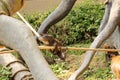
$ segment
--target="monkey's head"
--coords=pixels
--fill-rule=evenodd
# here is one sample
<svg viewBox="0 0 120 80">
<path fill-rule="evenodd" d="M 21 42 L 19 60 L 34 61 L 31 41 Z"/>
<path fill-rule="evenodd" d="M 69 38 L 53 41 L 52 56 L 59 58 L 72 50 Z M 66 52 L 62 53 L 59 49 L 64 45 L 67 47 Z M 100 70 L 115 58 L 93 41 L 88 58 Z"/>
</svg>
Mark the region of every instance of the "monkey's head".
<svg viewBox="0 0 120 80">
<path fill-rule="evenodd" d="M 110 59 L 114 56 L 118 56 L 119 54 L 117 51 L 113 52 L 108 51 L 105 53 Z M 111 46 L 107 44 L 104 44 L 103 48 L 104 47 L 106 49 L 117 49 L 113 46 Z"/>
<path fill-rule="evenodd" d="M 54 46 L 55 40 L 53 36 L 48 34 L 40 34 L 40 38 L 39 36 L 38 41 L 39 41 L 48 46 Z"/>
<path fill-rule="evenodd" d="M 66 57 L 67 51 L 62 52 L 61 50 L 61 52 L 57 54 L 60 59 L 65 61 Z"/>
<path fill-rule="evenodd" d="M 57 55 L 60 59 L 65 60 L 67 51 L 65 50 L 61 50 L 62 43 L 58 40 L 53 37 L 52 35 L 46 34 L 40 34 L 40 37 L 38 39 L 38 43 L 40 41 L 41 42 L 45 45 L 50 46 L 55 46 L 55 49 L 53 50 L 49 50 L 55 55 Z"/>
<path fill-rule="evenodd" d="M 115 56 L 118 56 L 120 54 L 117 52 L 106 52 L 106 56 L 107 54 L 110 59 Z"/>
</svg>

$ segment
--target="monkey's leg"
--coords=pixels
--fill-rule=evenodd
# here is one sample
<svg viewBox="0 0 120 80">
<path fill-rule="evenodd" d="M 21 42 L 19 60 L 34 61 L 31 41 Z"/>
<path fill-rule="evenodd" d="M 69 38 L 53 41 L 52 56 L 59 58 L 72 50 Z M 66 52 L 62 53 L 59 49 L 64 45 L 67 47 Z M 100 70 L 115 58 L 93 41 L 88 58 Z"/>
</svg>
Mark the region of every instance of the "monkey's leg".
<svg viewBox="0 0 120 80">
<path fill-rule="evenodd" d="M 120 2 L 119 0 L 114 0 L 112 5 L 109 18 L 108 22 L 105 27 L 95 39 L 90 46 L 90 48 L 96 48 L 100 47 L 103 42 L 107 40 L 105 39 L 108 39 L 112 34 L 115 30 L 118 24 L 119 24 L 120 14 L 119 15 L 120 11 L 120 4 L 119 6 Z M 67 80 L 76 80 L 78 76 L 82 74 L 88 67 L 96 51 L 87 51 L 86 54 L 85 58 L 82 64 L 79 69 L 75 71 L 75 73 Z M 118 37 L 117 35 L 116 37 Z"/>
<path fill-rule="evenodd" d="M 103 30 L 107 23 L 109 18 L 111 8 L 112 4 L 111 4 L 108 2 L 107 2 L 105 8 L 105 13 L 101 22 L 100 26 L 98 30 L 98 34 Z M 107 1 L 108 1 L 109 0 L 105 0 Z"/>
<path fill-rule="evenodd" d="M 15 19 L 8 16 L 2 15 L 0 15 L 0 44 L 1 44 L 16 50 L 17 51 L 18 51 L 25 61 L 29 68 L 35 80 L 58 80 L 55 76 L 51 69 L 50 70 L 49 66 L 45 60 L 42 54 L 39 50 L 40 49 L 36 46 L 38 46 L 31 31 L 30 30 L 25 24 L 20 21 Z"/>
</svg>

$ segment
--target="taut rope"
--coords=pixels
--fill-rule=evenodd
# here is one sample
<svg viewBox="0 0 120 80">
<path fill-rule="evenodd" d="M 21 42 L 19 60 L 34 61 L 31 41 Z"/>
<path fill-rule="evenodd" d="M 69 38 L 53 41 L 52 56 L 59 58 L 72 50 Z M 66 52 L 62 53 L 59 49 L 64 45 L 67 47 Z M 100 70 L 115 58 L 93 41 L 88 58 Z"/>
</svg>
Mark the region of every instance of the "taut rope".
<svg viewBox="0 0 120 80">
<path fill-rule="evenodd" d="M 86 48 L 72 47 L 59 47 L 62 49 L 67 50 L 65 49 L 70 50 L 79 50 L 92 51 L 97 51 L 101 52 L 105 51 L 114 52 L 120 52 L 120 49 L 106 49 L 96 48 L 98 49 L 92 48 Z M 24 18 L 18 11 L 17 14 L 24 22 L 33 32 L 37 37 L 41 37 L 40 36 L 33 28 Z M 38 47 L 42 50 L 47 50 L 54 49 L 54 46 L 40 46 Z M 1 51 L 0 54 L 9 53 L 16 51 L 14 50 L 11 50 L 7 51 Z"/>
<path fill-rule="evenodd" d="M 98 49 L 92 48 L 87 48 L 73 47 L 61 47 L 62 50 L 67 50 L 65 49 L 70 50 L 79 50 L 92 51 L 104 52 L 104 51 L 108 52 L 106 51 L 113 52 L 120 52 L 120 49 L 106 49 L 96 48 Z M 39 46 L 40 50 L 50 50 L 56 48 L 53 46 Z M 7 51 L 0 51 L 0 54 L 9 53 L 11 53 L 15 51 L 16 50 L 9 50 Z"/>
</svg>

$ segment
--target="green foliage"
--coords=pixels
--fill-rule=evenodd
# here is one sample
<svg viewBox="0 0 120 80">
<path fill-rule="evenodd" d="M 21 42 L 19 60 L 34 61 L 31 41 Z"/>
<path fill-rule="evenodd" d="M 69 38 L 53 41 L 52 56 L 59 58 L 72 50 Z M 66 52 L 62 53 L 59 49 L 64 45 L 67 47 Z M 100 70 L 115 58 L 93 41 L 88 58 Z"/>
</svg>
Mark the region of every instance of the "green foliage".
<svg viewBox="0 0 120 80">
<path fill-rule="evenodd" d="M 59 76 L 65 72 L 70 69 L 70 65 L 69 67 L 67 62 L 63 62 L 61 61 L 55 64 L 50 65 L 52 69 L 57 75 L 58 76 Z M 67 55 L 75 54 L 77 56 L 81 56 L 81 54 L 85 51 L 72 50 L 68 50 L 67 54 L 68 53 Z M 82 44 L 84 43 L 78 45 L 78 44 L 69 45 L 72 47 L 72 46 L 77 47 L 88 47 L 90 44 L 91 43 L 87 44 Z M 50 55 L 48 51 L 44 51 L 44 52 L 46 56 L 50 56 Z M 55 60 L 55 56 L 54 58 L 52 54 L 51 58 L 52 56 Z"/>
<path fill-rule="evenodd" d="M 67 44 L 80 43 L 78 42 L 85 41 L 90 41 L 94 39 L 94 38 L 97 34 L 98 28 L 100 24 L 103 14 L 104 10 L 102 10 L 103 6 L 102 4 L 98 3 L 96 3 L 96 0 L 83 0 L 85 1 L 81 1 L 83 2 L 79 4 L 74 7 L 65 19 L 54 25 L 50 28 L 48 33 L 52 34 L 53 36 L 57 38 L 61 41 L 62 41 L 62 43 L 66 45 Z M 43 21 L 51 12 L 47 12 L 45 13 L 40 13 L 28 14 L 24 14 L 24 16 L 35 29 L 37 30 Z"/>
<path fill-rule="evenodd" d="M 43 21 L 50 13 L 51 12 L 47 12 L 43 13 L 38 13 L 26 14 L 24 13 L 23 15 L 26 20 L 33 26 L 33 28 L 37 30 Z M 21 20 L 18 16 L 14 16 L 17 18 Z"/>
<path fill-rule="evenodd" d="M 52 55 L 54 54 L 47 50 L 42 50 L 44 56 L 50 57 L 54 59 L 57 59 L 59 57 L 56 55 Z"/>
<path fill-rule="evenodd" d="M 105 57 L 104 53 L 100 53 L 100 54 L 95 56 L 92 62 L 92 64 L 90 64 L 89 68 L 84 72 L 85 73 L 81 75 L 79 80 L 110 80 L 115 78 L 115 77 L 112 72 L 110 68 L 111 67 L 106 65 Z M 63 79 L 65 78 L 62 78 L 66 75 L 69 75 L 70 73 L 71 65 L 74 66 L 75 66 L 76 63 L 78 67 L 79 64 L 81 64 L 77 62 L 79 61 L 73 62 L 74 57 L 70 62 L 72 63 L 70 65 L 69 61 L 67 62 L 60 62 L 56 64 L 51 65 L 52 70 L 57 74 L 57 76 Z M 80 56 L 84 55 L 82 51 L 81 52 L 76 50 L 77 51 L 71 51 L 67 52 L 70 54 L 66 54 L 70 56 L 72 54 L 76 54 L 76 56 Z M 71 45 L 69 46 L 83 47 L 87 47 L 91 44 L 82 44 L 78 45 L 74 44 L 75 45 Z M 68 61 L 70 58 L 71 57 L 67 57 Z M 65 79 L 67 80 L 66 77 Z M 80 58 L 79 60 L 81 60 Z"/>
<path fill-rule="evenodd" d="M 64 62 L 60 62 L 62 63 L 52 64 L 51 66 L 52 70 L 57 74 L 60 74 L 65 70 L 69 68 L 64 65 L 67 63 Z"/>
<path fill-rule="evenodd" d="M 92 0 L 88 1 L 88 0 L 84 2 L 79 5 L 75 6 L 71 11 L 69 14 L 64 20 L 57 24 L 52 27 L 51 30 L 48 31 L 63 42 L 63 43 L 68 44 L 78 43 L 85 40 L 89 41 L 93 40 L 96 35 L 97 35 L 98 29 L 99 26 L 103 15 L 104 10 L 102 10 L 103 6 L 103 5 L 98 3 L 98 5 L 96 2 L 96 4 L 92 1 L 94 0 L 90 1 Z"/>
<path fill-rule="evenodd" d="M 0 65 L 0 80 L 11 80 L 11 74 L 13 74 L 9 71 L 12 69 L 4 66 L 3 66 Z"/>
<path fill-rule="evenodd" d="M 104 68 L 100 68 L 96 70 L 94 69 L 87 70 L 84 74 L 84 76 L 85 80 L 108 80 L 112 78 L 114 78 L 114 77 L 113 73 L 110 72 L 110 68 L 106 67 L 102 67 Z"/>
<path fill-rule="evenodd" d="M 91 43 L 81 43 L 79 44 L 73 44 L 68 46 L 71 47 L 77 47 L 75 48 L 79 47 L 80 48 L 81 47 L 82 48 L 86 47 L 84 48 L 88 48 L 89 47 Z M 82 50 L 69 50 L 67 53 L 71 54 L 80 55 L 84 53 L 86 51 Z"/>
</svg>

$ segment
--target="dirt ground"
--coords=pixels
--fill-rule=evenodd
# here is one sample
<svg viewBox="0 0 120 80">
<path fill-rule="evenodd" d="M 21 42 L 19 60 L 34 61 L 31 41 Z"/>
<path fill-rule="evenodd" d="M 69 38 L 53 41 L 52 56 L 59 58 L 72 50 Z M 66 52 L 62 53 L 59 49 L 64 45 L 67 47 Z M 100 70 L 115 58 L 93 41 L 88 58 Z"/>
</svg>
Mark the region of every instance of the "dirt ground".
<svg viewBox="0 0 120 80">
<path fill-rule="evenodd" d="M 25 4 L 22 10 L 20 10 L 26 13 L 28 13 L 31 12 L 29 13 L 34 12 L 44 12 L 48 11 L 52 9 L 55 9 L 59 4 L 62 0 L 26 0 L 25 3 Z M 77 3 L 81 1 L 82 0 L 78 0 L 76 1 Z"/>
<path fill-rule="evenodd" d="M 62 71 L 64 72 L 60 74 L 59 75 L 58 77 L 62 79 L 60 80 L 67 80 L 70 76 L 71 75 L 79 68 L 85 56 L 85 53 L 81 54 L 83 55 L 77 55 L 71 54 L 73 55 L 68 55 L 66 59 L 66 66 L 69 66 L 69 70 Z M 106 62 L 104 57 L 101 56 L 103 55 L 98 55 L 94 56 L 94 57 L 91 63 L 90 64 L 89 69 L 87 70 L 94 68 L 94 70 L 98 70 L 97 69 L 106 67 Z M 85 80 L 82 75 L 78 80 Z M 99 64 L 101 65 L 98 65 Z"/>
<path fill-rule="evenodd" d="M 54 9 L 59 5 L 62 0 L 25 0 L 25 3 L 23 9 L 21 11 L 25 13 L 29 13 L 38 12 L 44 12 Z M 85 1 L 83 0 L 77 0 L 75 4 L 80 3 L 81 1 Z M 106 0 L 104 0 L 97 0 L 97 2 L 102 2 Z"/>
</svg>

